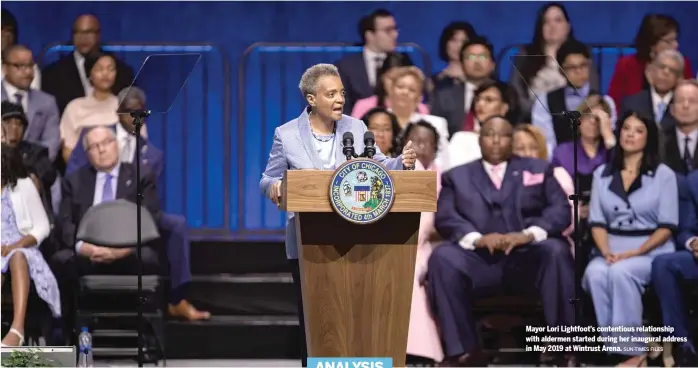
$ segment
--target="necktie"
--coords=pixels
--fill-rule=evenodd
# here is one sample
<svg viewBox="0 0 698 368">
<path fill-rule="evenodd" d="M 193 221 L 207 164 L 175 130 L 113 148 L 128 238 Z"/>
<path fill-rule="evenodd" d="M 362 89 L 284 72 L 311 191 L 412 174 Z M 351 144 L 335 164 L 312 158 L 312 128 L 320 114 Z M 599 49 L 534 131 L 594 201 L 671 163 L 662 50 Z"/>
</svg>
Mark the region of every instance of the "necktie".
<svg viewBox="0 0 698 368">
<path fill-rule="evenodd" d="M 23 103 L 23 94 L 19 93 L 17 93 L 14 95 L 16 99 L 16 103 L 21 106 L 23 106 L 22 101 Z"/>
<path fill-rule="evenodd" d="M 501 173 L 501 166 L 497 165 L 499 166 L 492 166 L 491 171 L 491 179 L 493 183 L 497 189 L 500 189 L 502 184 L 503 179 Z"/>
<path fill-rule="evenodd" d="M 462 131 L 470 132 L 474 132 L 476 130 L 475 127 L 475 120 L 474 115 L 472 111 L 471 111 L 467 113 L 462 126 Z"/>
<path fill-rule="evenodd" d="M 693 170 L 692 163 L 693 163 L 693 159 L 691 156 L 690 150 L 691 138 L 687 136 L 686 138 L 685 136 L 685 142 L 683 156 L 684 164 L 686 168 L 687 173 Z"/>
<path fill-rule="evenodd" d="M 665 103 L 660 101 L 657 105 L 657 107 L 655 113 L 655 119 L 657 124 L 660 124 L 663 118 L 665 111 L 666 105 Z"/>
<path fill-rule="evenodd" d="M 376 72 L 375 71 L 376 79 L 374 85 L 374 86 L 382 82 L 378 79 L 381 77 L 380 72 L 383 62 L 383 58 L 379 57 L 375 57 L 374 60 L 375 64 L 375 68 Z"/>
<path fill-rule="evenodd" d="M 120 153 L 121 158 L 120 161 L 126 163 L 131 163 L 132 159 L 131 150 L 131 141 L 130 137 L 126 137 L 125 139 L 124 137 L 124 143 Z"/>
<path fill-rule="evenodd" d="M 112 185 L 112 180 L 113 176 L 111 174 L 107 174 L 103 177 L 105 181 L 103 185 L 103 189 L 102 198 L 100 203 L 114 200 L 114 193 Z"/>
</svg>

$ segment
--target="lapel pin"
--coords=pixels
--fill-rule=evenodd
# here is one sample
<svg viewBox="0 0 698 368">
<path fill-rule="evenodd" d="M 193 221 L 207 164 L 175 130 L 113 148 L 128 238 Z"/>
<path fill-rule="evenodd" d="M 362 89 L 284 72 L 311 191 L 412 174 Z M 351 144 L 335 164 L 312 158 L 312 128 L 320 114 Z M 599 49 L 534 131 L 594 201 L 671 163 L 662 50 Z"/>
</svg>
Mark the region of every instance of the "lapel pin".
<svg viewBox="0 0 698 368">
<path fill-rule="evenodd" d="M 514 176 L 518 176 L 519 174 L 519 172 L 517 171 L 513 171 L 512 175 Z"/>
<path fill-rule="evenodd" d="M 132 181 L 131 180 L 127 180 L 126 183 L 126 185 L 127 187 L 131 185 Z"/>
<path fill-rule="evenodd" d="M 143 164 L 147 164 L 148 162 L 148 160 L 147 159 L 143 159 L 142 162 Z"/>
</svg>

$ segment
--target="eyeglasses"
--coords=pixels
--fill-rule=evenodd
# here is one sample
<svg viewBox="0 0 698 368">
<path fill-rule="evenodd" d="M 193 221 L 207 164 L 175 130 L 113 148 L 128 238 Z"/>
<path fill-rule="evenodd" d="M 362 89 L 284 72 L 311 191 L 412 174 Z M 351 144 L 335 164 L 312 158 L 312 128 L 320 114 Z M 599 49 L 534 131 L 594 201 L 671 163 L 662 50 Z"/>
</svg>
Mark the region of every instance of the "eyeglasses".
<svg viewBox="0 0 698 368">
<path fill-rule="evenodd" d="M 96 35 L 100 33 L 100 29 L 98 28 L 93 29 L 75 30 L 73 32 L 74 35 L 79 36 L 92 36 Z"/>
<path fill-rule="evenodd" d="M 655 62 L 653 66 L 659 70 L 666 71 L 672 74 L 679 76 L 682 74 L 682 70 L 677 69 L 679 68 L 674 68 L 666 64 L 659 62 Z"/>
<path fill-rule="evenodd" d="M 466 54 L 465 56 L 465 60 L 470 61 L 486 61 L 490 59 L 490 56 L 486 54 Z"/>
<path fill-rule="evenodd" d="M 11 66 L 21 71 L 27 70 L 31 70 L 34 68 L 35 64 L 34 62 L 24 63 L 16 63 L 6 62 L 3 64 Z"/>
<path fill-rule="evenodd" d="M 585 63 L 587 62 L 575 65 L 571 64 L 563 65 L 563 69 L 566 71 L 581 71 L 588 68 L 589 67 L 589 63 Z"/>
<path fill-rule="evenodd" d="M 504 138 L 511 139 L 514 133 L 510 132 L 497 132 L 493 131 L 489 130 L 491 131 L 483 131 L 479 134 L 483 137 L 491 139 L 497 138 L 504 139 Z"/>
<path fill-rule="evenodd" d="M 116 139 L 112 137 L 105 139 L 100 142 L 96 142 L 89 145 L 88 146 L 88 151 L 91 151 L 99 149 L 105 148 L 116 141 Z"/>
</svg>

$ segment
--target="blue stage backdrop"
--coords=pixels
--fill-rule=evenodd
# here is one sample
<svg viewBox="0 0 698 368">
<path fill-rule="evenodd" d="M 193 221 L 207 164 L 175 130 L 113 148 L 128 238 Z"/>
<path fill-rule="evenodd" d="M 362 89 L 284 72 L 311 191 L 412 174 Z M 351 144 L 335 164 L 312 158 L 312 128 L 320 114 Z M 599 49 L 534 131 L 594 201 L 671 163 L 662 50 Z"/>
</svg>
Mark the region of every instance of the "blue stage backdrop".
<svg viewBox="0 0 698 368">
<path fill-rule="evenodd" d="M 244 51 L 253 43 L 358 43 L 357 20 L 378 6 L 385 6 L 395 14 L 400 28 L 400 42 L 418 44 L 421 48 L 408 49 L 422 68 L 430 61 L 433 72 L 444 66 L 437 56 L 438 37 L 443 26 L 453 20 L 469 21 L 493 42 L 498 52 L 511 45 L 530 41 L 536 11 L 544 3 L 510 2 L 416 2 L 394 3 L 348 2 L 66 2 L 6 2 L 2 4 L 18 18 L 20 42 L 32 48 L 38 56 L 50 44 L 69 40 L 72 20 L 81 13 L 94 13 L 102 21 L 102 37 L 105 42 L 118 45 L 116 52 L 136 69 L 149 53 L 200 52 L 203 56 L 183 93 L 177 100 L 168 116 L 155 116 L 148 121 L 148 129 L 153 143 L 164 149 L 166 156 L 166 175 L 161 184 L 168 211 L 184 214 L 198 235 L 253 238 L 279 234 L 284 224 L 283 215 L 259 194 L 258 183 L 271 143 L 274 128 L 299 114 L 303 102 L 297 90 L 297 82 L 304 68 L 318 62 L 332 62 L 348 50 L 341 47 L 298 48 L 258 47 L 247 54 L 242 81 L 239 70 Z M 693 17 L 698 11 L 698 2 L 575 2 L 566 3 L 578 38 L 584 42 L 600 44 L 630 44 L 643 15 L 650 12 L 670 14 L 680 21 L 682 51 L 691 58 L 694 69 L 698 62 L 698 25 Z M 602 76 L 606 85 L 612 71 L 613 57 L 603 60 Z M 62 49 L 54 48 L 43 53 L 45 62 L 54 61 Z M 511 67 L 502 64 L 502 77 L 507 77 Z M 167 73 L 163 71 L 163 81 L 167 81 Z"/>
</svg>

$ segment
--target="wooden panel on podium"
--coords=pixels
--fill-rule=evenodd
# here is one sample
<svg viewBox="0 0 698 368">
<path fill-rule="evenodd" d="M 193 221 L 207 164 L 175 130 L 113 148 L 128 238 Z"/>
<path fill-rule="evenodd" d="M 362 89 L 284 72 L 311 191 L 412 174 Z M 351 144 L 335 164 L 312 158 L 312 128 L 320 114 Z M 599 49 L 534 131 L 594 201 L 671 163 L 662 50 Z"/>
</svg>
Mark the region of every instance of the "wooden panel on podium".
<svg viewBox="0 0 698 368">
<path fill-rule="evenodd" d="M 315 170 L 287 171 L 284 181 L 284 208 L 288 211 L 296 212 L 296 224 L 308 350 L 310 357 L 393 357 L 393 366 L 404 366 L 406 350 L 420 213 L 436 211 L 436 173 L 428 171 L 391 171 L 395 190 L 395 201 L 389 214 L 377 222 L 369 224 L 355 224 L 345 220 L 333 211 L 329 198 L 329 186 L 333 171 Z"/>
</svg>

